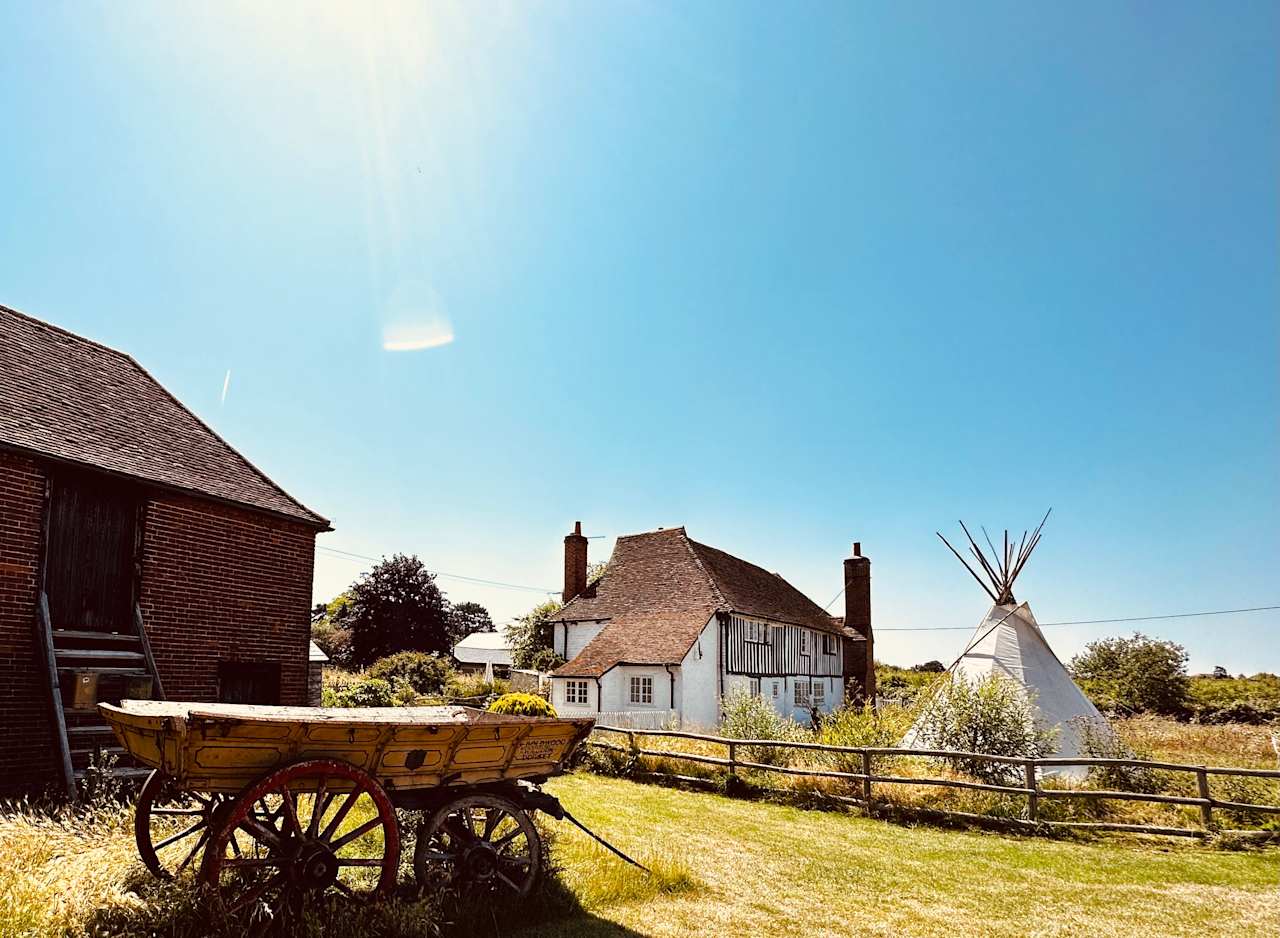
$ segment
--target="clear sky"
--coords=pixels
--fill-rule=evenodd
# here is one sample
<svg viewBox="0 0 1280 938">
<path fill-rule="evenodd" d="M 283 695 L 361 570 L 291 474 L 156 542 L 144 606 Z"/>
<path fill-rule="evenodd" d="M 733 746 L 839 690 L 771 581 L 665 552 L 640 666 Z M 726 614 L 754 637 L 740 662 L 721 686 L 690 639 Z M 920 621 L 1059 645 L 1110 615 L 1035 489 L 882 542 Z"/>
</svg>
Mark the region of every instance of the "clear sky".
<svg viewBox="0 0 1280 938">
<path fill-rule="evenodd" d="M 1280 190 L 1280 7 L 1273 3 L 762 3 L 211 4 L 67 3 L 0 5 L 0 301 L 127 351 L 284 487 L 336 525 L 319 543 L 359 554 L 413 551 L 439 571 L 558 589 L 563 535 L 581 518 L 599 560 L 617 535 L 684 523 L 694 537 L 778 571 L 822 604 L 836 594 L 851 540 L 872 557 L 877 627 L 974 626 L 985 598 L 933 535 L 963 519 L 1022 531 L 1052 504 L 1055 513 L 1017 591 L 1045 622 L 1280 604 Z M 1185 643 L 1195 669 L 1280 670 L 1280 612 L 1147 623 L 1146 631 Z M 959 654 L 966 632 L 880 632 L 879 657 L 902 664 Z M 526 610 L 539 595 L 444 579 L 450 599 L 483 601 L 500 621 Z M 327 599 L 361 571 L 362 562 L 320 552 L 315 593 Z M 1125 625 L 1052 629 L 1061 656 Z"/>
</svg>

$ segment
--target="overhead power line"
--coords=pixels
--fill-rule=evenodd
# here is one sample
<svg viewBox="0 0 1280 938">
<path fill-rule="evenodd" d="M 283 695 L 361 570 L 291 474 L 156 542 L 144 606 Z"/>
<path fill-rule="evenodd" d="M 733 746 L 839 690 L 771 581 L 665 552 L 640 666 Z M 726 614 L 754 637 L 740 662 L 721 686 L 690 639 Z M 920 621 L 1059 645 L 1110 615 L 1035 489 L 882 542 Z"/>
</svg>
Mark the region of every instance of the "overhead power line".
<svg viewBox="0 0 1280 938">
<path fill-rule="evenodd" d="M 1041 627 L 1056 627 L 1099 624 L 1113 624 L 1247 613 L 1280 610 L 1280 604 L 1254 607 L 1131 617 L 1050 622 L 1037 623 Z M 431 571 L 437 576 L 492 587 L 546 594 L 554 594 L 561 591 L 439 571 Z M 933 627 L 886 627 L 874 628 L 877 632 L 973 631 L 973 626 L 937 626 Z M 316 550 L 340 557 L 377 563 L 383 559 L 317 544 Z M 843 586 L 823 609 L 828 609 L 844 592 Z"/>
<path fill-rule="evenodd" d="M 516 584 L 482 578 L 439 571 L 431 571 L 435 576 L 499 588 L 531 592 L 543 594 L 558 594 L 561 590 L 540 588 L 526 585 Z M 317 545 L 316 550 L 348 559 L 365 561 L 377 563 L 383 558 L 369 556 L 320 545 Z"/>
<path fill-rule="evenodd" d="M 1053 626 L 1068 626 L 1094 624 L 1109 624 L 1197 617 L 1267 611 L 1280 609 L 1280 604 L 1267 606 L 1148 616 L 1107 619 L 1079 620 L 1039 623 L 1040 627 Z M 950 627 L 898 627 L 874 628 L 874 632 L 952 631 L 973 631 L 971 626 L 952 626 Z"/>
</svg>

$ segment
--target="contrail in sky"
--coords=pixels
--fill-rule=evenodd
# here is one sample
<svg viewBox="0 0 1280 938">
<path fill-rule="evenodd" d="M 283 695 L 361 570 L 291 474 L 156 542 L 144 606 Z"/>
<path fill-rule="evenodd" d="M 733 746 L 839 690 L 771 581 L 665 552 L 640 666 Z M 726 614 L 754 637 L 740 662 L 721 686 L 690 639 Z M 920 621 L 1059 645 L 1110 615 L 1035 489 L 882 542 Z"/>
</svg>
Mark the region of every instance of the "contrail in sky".
<svg viewBox="0 0 1280 938">
<path fill-rule="evenodd" d="M 229 368 L 225 375 L 220 398 L 220 403 L 225 404 L 226 397 L 228 392 L 231 375 L 231 370 Z"/>
</svg>

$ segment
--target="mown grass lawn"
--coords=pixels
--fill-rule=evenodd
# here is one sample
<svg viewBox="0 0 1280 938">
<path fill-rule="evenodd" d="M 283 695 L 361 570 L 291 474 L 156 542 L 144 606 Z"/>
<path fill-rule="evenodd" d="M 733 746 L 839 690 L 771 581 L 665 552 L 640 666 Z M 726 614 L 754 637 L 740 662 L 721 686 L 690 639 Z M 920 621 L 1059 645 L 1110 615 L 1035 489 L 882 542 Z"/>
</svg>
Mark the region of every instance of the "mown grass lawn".
<svg viewBox="0 0 1280 938">
<path fill-rule="evenodd" d="M 592 918 L 547 923 L 521 932 L 522 937 L 618 934 L 617 927 L 642 935 L 909 935 L 1274 936 L 1280 933 L 1280 850 L 1230 852 L 1198 845 L 1113 837 L 1088 843 L 905 826 L 852 816 L 689 792 L 575 773 L 547 786 L 586 824 L 634 856 L 665 858 L 686 866 L 694 881 L 693 889 L 672 894 L 638 894 L 632 901 L 583 902 Z M 616 862 L 587 845 L 583 835 L 562 833 L 557 846 L 566 885 L 577 893 L 586 890 L 600 865 Z"/>
</svg>

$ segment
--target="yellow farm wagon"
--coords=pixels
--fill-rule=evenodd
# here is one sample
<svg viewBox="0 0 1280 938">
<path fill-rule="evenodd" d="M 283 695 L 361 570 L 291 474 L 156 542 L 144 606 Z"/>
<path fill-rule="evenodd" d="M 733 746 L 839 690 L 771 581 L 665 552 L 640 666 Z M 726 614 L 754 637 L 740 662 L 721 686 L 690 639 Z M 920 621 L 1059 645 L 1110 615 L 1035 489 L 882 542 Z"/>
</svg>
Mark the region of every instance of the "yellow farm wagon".
<svg viewBox="0 0 1280 938">
<path fill-rule="evenodd" d="M 528 895 L 543 869 L 543 848 L 530 814 L 539 809 L 559 819 L 567 814 L 555 799 L 538 785 L 559 770 L 593 728 L 593 720 L 507 716 L 461 707 L 334 709 L 128 700 L 119 705 L 98 706 L 131 756 L 154 769 L 138 795 L 135 830 L 139 854 L 151 873 L 164 879 L 194 870 L 219 908 L 229 915 L 288 917 L 320 898 L 340 894 L 361 900 L 385 894 L 396 886 L 403 834 L 396 809 L 419 812 L 412 869 L 421 888 Z"/>
</svg>

